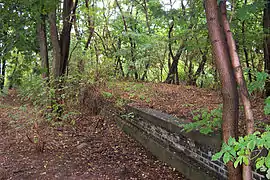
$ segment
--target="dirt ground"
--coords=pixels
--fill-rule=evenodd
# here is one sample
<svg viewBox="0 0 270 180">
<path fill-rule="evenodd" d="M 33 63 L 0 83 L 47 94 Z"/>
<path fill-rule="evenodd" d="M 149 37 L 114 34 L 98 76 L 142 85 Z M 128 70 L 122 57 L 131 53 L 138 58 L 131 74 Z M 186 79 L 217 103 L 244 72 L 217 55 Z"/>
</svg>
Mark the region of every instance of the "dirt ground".
<svg viewBox="0 0 270 180">
<path fill-rule="evenodd" d="M 105 118 L 101 116 L 89 116 L 86 114 L 76 117 L 75 121 L 75 125 L 55 126 L 49 126 L 45 123 L 40 123 L 36 124 L 32 122 L 43 122 L 31 106 L 24 105 L 19 102 L 14 92 L 11 91 L 9 95 L 0 98 L 0 180 L 9 179 L 86 179 L 92 180 L 119 179 L 151 179 L 155 180 L 160 179 L 166 179 L 170 180 L 181 179 L 185 179 L 182 175 L 175 171 L 174 169 L 159 161 L 154 157 L 139 144 L 127 136 L 118 128 L 113 120 Z"/>
<path fill-rule="evenodd" d="M 107 91 L 113 94 L 114 96 L 119 98 L 119 96 L 126 100 L 129 100 L 131 105 L 142 107 L 147 107 L 156 109 L 178 117 L 186 119 L 188 121 L 192 121 L 193 117 L 193 111 L 196 110 L 203 109 L 212 110 L 219 107 L 222 103 L 222 96 L 220 90 L 213 90 L 204 88 L 200 88 L 193 86 L 165 84 L 163 83 L 143 83 L 125 82 L 121 82 L 117 84 L 109 85 Z M 270 124 L 270 115 L 265 115 L 263 110 L 264 106 L 264 99 L 254 96 L 250 98 L 254 117 L 255 125 L 258 130 L 262 127 L 262 123 L 266 124 Z M 244 119 L 243 107 L 241 107 L 239 115 L 242 120 Z M 239 99 L 241 106 L 242 106 L 241 100 Z"/>
<path fill-rule="evenodd" d="M 93 116 L 86 113 L 74 117 L 75 124 L 60 126 L 52 126 L 47 124 L 31 106 L 19 102 L 15 92 L 11 91 L 9 95 L 0 98 L 0 180 L 5 179 L 91 179 L 95 180 L 116 179 L 129 179 L 166 180 L 185 179 L 181 174 L 177 173 L 174 169 L 159 161 L 134 140 L 123 133 L 116 125 L 115 121 L 101 116 L 102 115 Z M 109 84 L 100 90 L 108 101 L 111 101 L 120 106 L 126 103 L 130 103 L 134 105 L 153 108 L 192 121 L 192 111 L 204 108 L 211 110 L 218 107 L 222 102 L 221 96 L 220 92 L 206 89 L 202 89 L 190 86 L 147 83 L 118 82 L 111 85 Z M 263 114 L 264 99 L 252 97 L 251 100 L 256 124 L 256 128 L 260 128 L 260 124 L 264 123 L 269 124 L 270 117 Z M 89 103 L 83 95 L 83 100 L 87 104 L 93 103 L 93 97 L 88 97 Z M 239 117 L 243 118 L 242 110 Z"/>
</svg>

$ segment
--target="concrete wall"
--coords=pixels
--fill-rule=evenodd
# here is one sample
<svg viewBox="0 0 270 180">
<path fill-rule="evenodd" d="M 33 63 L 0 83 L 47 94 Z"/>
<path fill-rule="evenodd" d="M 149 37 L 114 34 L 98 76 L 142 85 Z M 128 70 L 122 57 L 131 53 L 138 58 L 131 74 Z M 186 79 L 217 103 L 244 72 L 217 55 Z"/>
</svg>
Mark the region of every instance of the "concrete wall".
<svg viewBox="0 0 270 180">
<path fill-rule="evenodd" d="M 138 141 L 157 157 L 161 160 L 169 164 L 183 174 L 189 179 L 194 180 L 198 180 L 202 179 L 207 180 L 217 180 L 227 179 L 227 170 L 225 165 L 220 160 L 213 162 L 211 159 L 212 155 L 220 149 L 221 145 L 221 137 L 220 133 L 214 133 L 210 135 L 203 135 L 196 131 L 193 131 L 189 133 L 185 133 L 181 127 L 181 125 L 185 123 L 185 119 L 179 119 L 173 116 L 151 109 L 128 106 L 126 112 L 122 115 L 116 117 L 118 125 L 128 134 L 133 137 Z M 265 180 L 264 176 L 253 171 L 253 180 Z"/>
</svg>

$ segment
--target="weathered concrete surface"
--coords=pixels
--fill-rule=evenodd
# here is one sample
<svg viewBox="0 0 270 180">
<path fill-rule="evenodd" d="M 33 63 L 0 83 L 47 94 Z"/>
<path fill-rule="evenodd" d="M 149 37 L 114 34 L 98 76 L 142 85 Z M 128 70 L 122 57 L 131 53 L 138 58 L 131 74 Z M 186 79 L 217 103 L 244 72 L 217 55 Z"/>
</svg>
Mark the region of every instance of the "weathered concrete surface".
<svg viewBox="0 0 270 180">
<path fill-rule="evenodd" d="M 146 119 L 152 123 L 157 126 L 159 126 L 173 133 L 180 133 L 187 137 L 192 139 L 197 142 L 199 142 L 202 146 L 206 146 L 216 151 L 220 150 L 221 144 L 221 134 L 218 132 L 213 133 L 209 135 L 204 135 L 197 131 L 192 131 L 188 133 L 182 131 L 181 125 L 188 123 L 183 119 L 180 119 L 173 116 L 153 109 L 145 108 L 140 108 L 131 106 L 127 106 L 128 110 L 134 112 L 136 115 L 141 117 L 146 120 Z"/>
<path fill-rule="evenodd" d="M 187 133 L 183 131 L 182 125 L 186 123 L 184 119 L 180 119 L 165 113 L 153 109 L 128 106 L 126 108 L 126 112 L 119 116 L 117 112 L 109 112 L 110 116 L 115 118 L 120 128 L 139 142 L 154 155 L 163 161 L 175 168 L 189 179 L 194 180 L 222 180 L 227 178 L 227 170 L 225 165 L 220 160 L 213 162 L 211 159 L 212 155 L 220 149 L 221 145 L 221 134 L 217 132 L 210 135 L 204 135 L 196 131 L 194 131 Z M 253 171 L 253 180 L 265 180 L 264 176 Z"/>
<path fill-rule="evenodd" d="M 207 168 L 203 168 L 193 159 L 181 152 L 176 153 L 172 149 L 168 148 L 170 147 L 164 148 L 164 144 L 161 143 L 149 134 L 148 134 L 144 132 L 139 128 L 132 125 L 128 123 L 124 120 L 120 118 L 116 118 L 117 122 L 119 126 L 125 132 L 136 139 L 139 142 L 146 148 L 154 155 L 160 159 L 160 160 L 169 164 L 173 167 L 174 167 L 189 179 L 194 180 L 198 180 L 202 179 L 207 180 L 215 180 L 219 179 L 221 180 L 226 178 L 219 177 L 217 174 L 211 174 Z"/>
</svg>

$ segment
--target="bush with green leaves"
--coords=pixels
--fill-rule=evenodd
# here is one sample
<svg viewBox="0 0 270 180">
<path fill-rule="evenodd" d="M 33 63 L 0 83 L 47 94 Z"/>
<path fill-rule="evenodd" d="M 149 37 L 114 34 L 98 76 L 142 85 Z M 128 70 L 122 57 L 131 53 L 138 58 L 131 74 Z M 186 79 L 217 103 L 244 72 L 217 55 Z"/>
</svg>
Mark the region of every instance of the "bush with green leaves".
<svg viewBox="0 0 270 180">
<path fill-rule="evenodd" d="M 265 131 L 263 132 L 259 132 L 257 131 L 252 134 L 241 137 L 237 140 L 234 138 L 230 137 L 228 141 L 228 143 L 223 143 L 222 147 L 220 152 L 216 153 L 212 158 L 213 161 L 220 159 L 222 156 L 222 159 L 225 164 L 230 161 L 234 161 L 234 167 L 236 167 L 244 163 L 244 164 L 248 165 L 251 161 L 255 160 L 255 166 L 257 171 L 258 169 L 262 172 L 266 172 L 266 176 L 269 180 L 270 178 L 270 150 L 269 152 L 270 146 L 270 126 L 266 126 Z M 268 97 L 265 101 L 265 105 L 264 110 L 265 114 L 268 115 L 270 114 L 270 97 Z M 263 154 L 260 152 L 264 151 L 268 152 Z"/>
<path fill-rule="evenodd" d="M 28 100 L 32 102 L 34 106 L 35 105 L 40 106 L 45 106 L 45 107 L 50 104 L 50 98 L 54 93 L 54 89 L 50 88 L 49 87 L 47 81 L 46 81 L 39 76 L 32 76 L 31 78 L 27 79 L 24 80 L 19 89 L 19 96 L 20 96 L 22 100 L 28 101 Z"/>
<path fill-rule="evenodd" d="M 47 120 L 51 121 L 56 118 L 63 120 L 67 120 L 69 116 L 73 115 L 77 113 L 67 111 L 66 108 L 67 104 L 67 100 L 75 102 L 77 101 L 73 98 L 77 98 L 77 94 L 79 90 L 79 86 L 77 81 L 71 78 L 66 78 L 65 81 L 62 79 L 57 81 L 63 84 L 58 88 L 54 88 L 53 85 L 56 81 L 52 81 L 48 82 L 44 79 L 37 75 L 38 76 L 33 76 L 29 79 L 25 79 L 19 89 L 19 95 L 22 100 L 31 102 L 38 112 L 38 110 L 45 116 Z M 62 95 L 58 98 L 57 93 Z"/>
<path fill-rule="evenodd" d="M 195 129 L 200 131 L 200 133 L 204 134 L 208 134 L 214 131 L 214 129 L 219 129 L 221 128 L 222 118 L 222 106 L 219 107 L 219 108 L 209 111 L 205 109 L 194 111 L 193 112 L 193 118 L 194 122 L 186 124 L 183 126 L 185 131 L 189 132 Z"/>
<path fill-rule="evenodd" d="M 249 161 L 255 160 L 256 164 L 255 162 L 256 169 L 260 169 L 260 171 L 265 172 L 266 172 L 266 176 L 269 180 L 270 178 L 270 151 L 269 153 L 270 145 L 270 126 L 266 126 L 266 131 L 262 133 L 257 131 L 255 133 L 241 137 L 237 140 L 234 138 L 230 137 L 228 141 L 228 143 L 223 143 L 222 147 L 220 152 L 216 153 L 212 158 L 213 161 L 220 159 L 222 156 L 222 159 L 225 164 L 229 162 L 230 161 L 234 162 L 234 167 L 238 167 L 236 166 L 243 164 L 247 165 L 251 162 Z M 268 152 L 264 156 L 261 152 L 264 150 Z"/>
<path fill-rule="evenodd" d="M 254 82 L 253 80 L 252 82 L 248 84 L 248 89 L 249 93 L 252 93 L 256 91 L 263 92 L 265 85 L 265 83 L 269 77 L 268 73 L 264 72 L 252 72 L 256 78 Z"/>
<path fill-rule="evenodd" d="M 270 95 L 267 99 L 266 97 L 265 103 L 264 112 L 266 115 L 270 115 Z"/>
</svg>

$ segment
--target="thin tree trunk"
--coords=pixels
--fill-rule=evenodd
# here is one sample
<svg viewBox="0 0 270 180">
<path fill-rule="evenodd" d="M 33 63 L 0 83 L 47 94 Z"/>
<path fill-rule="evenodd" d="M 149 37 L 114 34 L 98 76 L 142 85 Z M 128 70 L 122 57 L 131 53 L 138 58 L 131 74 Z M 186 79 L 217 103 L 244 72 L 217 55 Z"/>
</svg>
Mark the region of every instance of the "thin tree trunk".
<svg viewBox="0 0 270 180">
<path fill-rule="evenodd" d="M 97 47 L 96 46 L 95 44 L 94 46 L 96 58 L 96 62 L 95 73 L 95 81 L 98 81 L 99 79 L 99 68 L 98 70 L 99 62 L 99 52 Z"/>
<path fill-rule="evenodd" d="M 175 56 L 172 54 L 172 50 L 170 47 L 170 53 L 173 60 L 173 61 L 170 67 L 169 72 L 165 81 L 165 83 L 171 84 L 171 83 L 175 84 L 179 84 L 178 69 L 177 71 L 178 65 L 178 63 L 181 55 L 183 51 L 184 46 L 184 42 L 179 48 Z"/>
<path fill-rule="evenodd" d="M 221 26 L 219 20 L 219 14 L 217 2 L 216 0 L 205 0 L 205 4 L 207 21 L 209 36 L 211 40 L 213 54 L 215 59 L 217 68 L 219 72 L 221 81 L 222 88 L 223 104 L 223 112 L 222 116 L 223 124 L 222 123 L 223 141 L 228 142 L 229 137 L 237 137 L 237 131 L 239 111 L 239 106 L 237 89 L 232 66 L 230 62 L 229 55 Z M 241 175 L 240 168 L 234 168 L 233 164 L 234 163 L 230 161 L 227 165 L 228 171 L 228 179 L 233 180 L 241 180 Z"/>
<path fill-rule="evenodd" d="M 222 14 L 222 18 L 223 26 L 227 41 L 229 52 L 231 59 L 232 64 L 234 71 L 234 75 L 237 83 L 239 87 L 239 91 L 240 95 L 244 108 L 245 115 L 246 133 L 251 135 L 254 131 L 254 119 L 248 92 L 245 80 L 243 76 L 242 68 L 241 66 L 239 57 L 237 53 L 236 44 L 233 38 L 232 32 L 231 31 L 229 22 L 227 18 L 226 5 L 226 0 L 222 1 L 221 1 L 220 5 Z M 243 180 L 248 180 L 252 179 L 252 171 L 251 167 L 250 162 L 250 160 L 248 165 L 243 164 L 243 170 L 242 174 Z"/>
<path fill-rule="evenodd" d="M 41 67 L 44 71 L 45 70 L 42 74 L 42 76 L 43 78 L 47 78 L 47 82 L 49 79 L 48 80 L 49 74 L 49 68 L 48 53 L 47 44 L 46 29 L 45 18 L 42 14 L 41 19 L 37 26 L 38 36 L 40 49 L 41 63 Z"/>
<path fill-rule="evenodd" d="M 249 61 L 248 55 L 248 51 L 246 46 L 246 42 L 245 29 L 245 21 L 243 21 L 242 23 L 242 27 L 243 43 L 243 49 L 245 57 L 246 66 L 248 69 L 248 77 L 250 82 L 252 82 L 252 78 L 250 66 Z"/>
<path fill-rule="evenodd" d="M 173 54 L 172 45 L 171 35 L 174 27 L 174 18 L 171 24 L 170 24 L 168 36 L 169 44 L 168 43 L 169 53 L 169 57 L 172 57 L 173 62 L 172 63 L 170 66 L 169 71 L 167 77 L 165 81 L 165 83 L 171 84 L 171 83 L 175 84 L 179 84 L 178 69 L 177 70 L 178 66 L 179 60 L 185 46 L 184 47 L 184 42 L 180 45 L 178 50 L 177 51 L 176 55 Z M 170 64 L 169 61 L 168 64 Z"/>
<path fill-rule="evenodd" d="M 87 41 L 85 45 L 84 52 L 87 50 L 91 42 L 91 40 L 94 34 L 94 29 L 95 29 L 94 27 L 95 23 L 93 19 L 94 18 L 90 16 L 88 12 L 88 16 L 87 18 L 88 22 L 88 26 L 89 34 Z M 89 11 L 90 8 L 89 4 L 89 0 L 85 0 L 86 7 Z"/>
<path fill-rule="evenodd" d="M 134 71 L 135 79 L 137 80 L 139 77 L 136 67 L 135 50 L 136 45 L 133 39 L 129 36 L 130 46 L 131 60 L 133 64 L 132 65 L 132 71 Z M 128 33 L 128 29 L 126 19 L 122 11 L 122 9 L 118 1 L 119 0 L 115 0 L 117 6 L 121 14 L 124 26 L 124 29 L 126 33 Z M 129 72 L 128 73 L 129 75 Z"/>
<path fill-rule="evenodd" d="M 196 84 L 196 80 L 194 83 L 194 80 L 192 76 L 193 76 L 193 64 L 192 63 L 193 55 L 192 55 L 188 57 L 190 58 L 189 59 L 188 74 L 188 84 L 191 85 L 195 85 Z"/>
<path fill-rule="evenodd" d="M 6 60 L 4 57 L 2 60 L 1 74 L 0 83 L 0 89 L 2 92 L 4 87 L 5 81 L 5 76 L 6 72 L 5 74 L 6 70 Z"/>
<path fill-rule="evenodd" d="M 269 74 L 270 72 L 270 0 L 266 0 L 266 4 L 264 9 L 263 22 L 263 26 L 265 34 L 264 47 L 264 59 L 265 67 L 264 65 L 265 72 Z M 268 78 L 265 85 L 266 93 L 266 97 L 270 96 L 270 79 Z"/>
<path fill-rule="evenodd" d="M 122 57 L 118 54 L 114 57 L 116 57 L 116 64 L 114 72 L 115 77 L 118 69 L 118 65 L 120 70 L 122 77 L 123 77 L 125 76 L 122 63 L 121 58 Z M 121 40 L 119 37 L 117 44 L 118 52 L 121 48 Z M 114 44 L 112 44 L 113 48 L 116 54 L 117 50 L 115 46 L 114 45 Z"/>
<path fill-rule="evenodd" d="M 201 74 L 202 73 L 204 72 L 204 67 L 206 63 L 207 59 L 207 51 L 203 52 L 200 50 L 202 55 L 202 59 L 197 70 L 196 71 L 193 77 L 192 78 L 191 85 L 196 85 L 196 82 L 198 78 Z"/>
<path fill-rule="evenodd" d="M 146 78 L 147 80 L 147 72 L 150 66 L 150 65 L 151 64 L 147 63 L 142 77 L 141 79 L 143 82 Z"/>
</svg>

